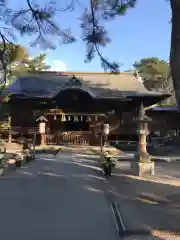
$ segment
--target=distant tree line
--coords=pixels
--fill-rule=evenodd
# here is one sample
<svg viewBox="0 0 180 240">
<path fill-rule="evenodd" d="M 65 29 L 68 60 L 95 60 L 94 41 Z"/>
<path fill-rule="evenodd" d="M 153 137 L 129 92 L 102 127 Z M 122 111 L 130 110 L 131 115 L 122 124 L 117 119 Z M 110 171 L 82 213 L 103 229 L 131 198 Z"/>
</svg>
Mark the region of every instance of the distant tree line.
<svg viewBox="0 0 180 240">
<path fill-rule="evenodd" d="M 154 57 L 149 57 L 151 58 L 143 58 L 138 61 L 136 61 L 133 65 L 134 70 L 138 71 L 140 75 L 142 78 L 144 86 L 149 90 L 154 91 L 163 92 L 167 92 L 172 94 L 172 97 L 171 97 L 160 104 L 172 105 L 176 104 L 176 101 L 174 92 L 173 88 L 173 84 L 171 76 L 169 64 L 167 61 Z M 127 70 L 130 71 L 132 70 Z"/>
<path fill-rule="evenodd" d="M 41 54 L 37 56 L 33 57 L 30 56 L 27 49 L 24 47 L 20 45 L 17 45 L 9 43 L 5 46 L 7 47 L 6 52 L 7 73 L 6 75 L 8 84 L 12 82 L 14 77 L 18 75 L 24 74 L 28 72 L 32 72 L 46 70 L 50 68 L 50 66 L 46 64 L 45 59 L 46 61 L 46 54 Z M 1 49 L 1 45 L 4 43 L 0 43 L 0 47 Z M 4 83 L 3 79 L 2 82 L 3 83 Z"/>
</svg>

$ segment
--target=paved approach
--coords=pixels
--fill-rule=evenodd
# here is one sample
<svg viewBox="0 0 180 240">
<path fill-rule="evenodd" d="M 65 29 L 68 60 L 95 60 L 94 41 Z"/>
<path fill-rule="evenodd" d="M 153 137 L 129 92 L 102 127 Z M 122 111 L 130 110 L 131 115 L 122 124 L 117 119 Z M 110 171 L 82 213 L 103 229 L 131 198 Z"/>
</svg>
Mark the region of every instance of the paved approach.
<svg viewBox="0 0 180 240">
<path fill-rule="evenodd" d="M 0 238 L 4 240 L 42 240 L 72 240 L 114 240 L 118 239 L 114 222 L 110 207 L 103 190 L 105 184 L 101 174 L 95 173 L 97 171 L 96 167 L 93 168 L 91 160 L 85 159 L 85 156 L 60 153 L 58 157 L 43 157 L 26 166 L 11 173 L 6 177 L 0 179 Z"/>
</svg>

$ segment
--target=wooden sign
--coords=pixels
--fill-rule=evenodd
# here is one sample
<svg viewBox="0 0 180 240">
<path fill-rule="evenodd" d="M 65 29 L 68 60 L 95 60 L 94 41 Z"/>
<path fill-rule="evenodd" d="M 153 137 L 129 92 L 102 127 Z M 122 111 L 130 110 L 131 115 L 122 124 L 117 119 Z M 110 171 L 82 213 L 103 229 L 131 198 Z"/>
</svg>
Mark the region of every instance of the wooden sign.
<svg viewBox="0 0 180 240">
<path fill-rule="evenodd" d="M 41 134 L 45 134 L 46 130 L 46 123 L 44 122 L 40 122 L 39 125 L 39 133 Z"/>
</svg>

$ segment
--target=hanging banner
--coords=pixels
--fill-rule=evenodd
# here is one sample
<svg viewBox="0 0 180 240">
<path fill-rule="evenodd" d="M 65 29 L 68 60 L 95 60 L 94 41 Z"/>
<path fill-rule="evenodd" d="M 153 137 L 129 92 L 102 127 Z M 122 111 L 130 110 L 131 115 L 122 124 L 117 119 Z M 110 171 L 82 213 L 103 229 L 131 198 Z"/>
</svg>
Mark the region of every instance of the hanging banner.
<svg viewBox="0 0 180 240">
<path fill-rule="evenodd" d="M 79 120 L 77 116 L 74 116 L 74 122 L 79 122 Z"/>
<path fill-rule="evenodd" d="M 87 116 L 87 122 L 90 122 L 91 121 L 91 117 L 89 116 Z"/>
<path fill-rule="evenodd" d="M 64 122 L 66 121 L 66 118 L 64 114 L 63 114 L 61 118 L 61 121 Z"/>
</svg>

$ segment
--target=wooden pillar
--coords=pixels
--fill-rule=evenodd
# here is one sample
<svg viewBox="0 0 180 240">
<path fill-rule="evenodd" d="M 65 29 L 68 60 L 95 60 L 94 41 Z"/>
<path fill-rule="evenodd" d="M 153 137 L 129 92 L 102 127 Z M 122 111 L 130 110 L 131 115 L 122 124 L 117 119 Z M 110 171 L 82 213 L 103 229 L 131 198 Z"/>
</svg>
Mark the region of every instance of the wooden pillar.
<svg viewBox="0 0 180 240">
<path fill-rule="evenodd" d="M 39 122 L 39 131 L 41 138 L 41 145 L 46 145 L 46 127 L 47 119 L 43 116 L 40 117 L 35 121 Z"/>
<path fill-rule="evenodd" d="M 44 145 L 46 145 L 46 134 L 41 134 L 41 143 L 42 147 Z"/>
</svg>

